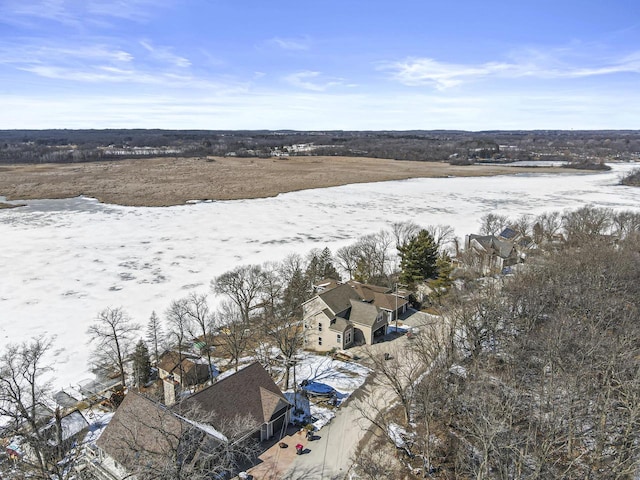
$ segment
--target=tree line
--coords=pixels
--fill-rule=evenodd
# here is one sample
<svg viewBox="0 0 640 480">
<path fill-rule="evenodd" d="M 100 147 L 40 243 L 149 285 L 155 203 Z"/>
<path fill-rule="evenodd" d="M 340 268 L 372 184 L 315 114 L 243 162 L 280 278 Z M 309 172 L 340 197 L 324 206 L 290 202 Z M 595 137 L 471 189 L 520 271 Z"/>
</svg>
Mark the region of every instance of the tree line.
<svg viewBox="0 0 640 480">
<path fill-rule="evenodd" d="M 634 479 L 640 467 L 640 281 L 640 215 L 636 212 L 613 212 L 604 208 L 587 207 L 572 212 L 543 214 L 543 218 L 559 219 L 558 233 L 563 235 L 559 242 L 541 243 L 538 253 L 513 275 L 457 282 L 439 304 L 439 317 L 429 317 L 419 326 L 420 332 L 404 349 L 392 352 L 390 360 L 375 356 L 368 358 L 381 382 L 394 392 L 397 408 L 388 409 L 364 402 L 361 411 L 377 426 L 375 438 L 353 458 L 361 478 L 585 479 Z M 633 217 L 632 223 L 621 221 Z"/>
<path fill-rule="evenodd" d="M 25 163 L 64 163 L 139 158 L 145 154 L 140 148 L 148 148 L 148 156 L 219 156 L 270 157 L 276 152 L 285 152 L 289 155 L 320 155 L 361 156 L 405 160 L 430 161 L 450 161 L 461 165 L 483 160 L 502 161 L 529 160 L 558 160 L 571 162 L 580 168 L 590 165 L 599 165 L 602 160 L 637 160 L 640 153 L 640 133 L 636 131 L 494 131 L 476 132 L 454 131 L 269 131 L 129 130 L 0 130 L 0 164 Z M 292 145 L 313 145 L 307 149 L 291 149 Z"/>
</svg>

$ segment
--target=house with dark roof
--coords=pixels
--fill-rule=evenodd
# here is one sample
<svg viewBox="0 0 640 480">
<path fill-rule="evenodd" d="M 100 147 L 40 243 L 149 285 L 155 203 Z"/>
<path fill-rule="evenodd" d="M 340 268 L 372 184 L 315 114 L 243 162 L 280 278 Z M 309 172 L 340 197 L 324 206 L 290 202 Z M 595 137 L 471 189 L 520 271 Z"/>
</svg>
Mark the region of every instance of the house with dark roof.
<svg viewBox="0 0 640 480">
<path fill-rule="evenodd" d="M 479 235 L 471 234 L 466 236 L 465 241 L 465 251 L 471 253 L 477 264 L 476 266 L 482 273 L 487 274 L 501 271 L 505 268 L 516 264 L 520 262 L 520 256 L 514 242 L 506 239 L 502 239 L 493 235 Z M 506 235 L 510 235 L 510 232 L 505 232 Z"/>
<path fill-rule="evenodd" d="M 197 385 L 206 382 L 210 377 L 209 364 L 199 356 L 187 353 L 170 350 L 163 353 L 158 362 L 158 371 L 160 379 L 164 380 L 169 378 L 176 384 L 182 387 Z"/>
<path fill-rule="evenodd" d="M 174 468 L 195 468 L 226 445 L 234 445 L 253 440 L 265 440 L 281 433 L 290 420 L 291 405 L 263 367 L 258 363 L 254 363 L 171 406 L 166 406 L 135 392 L 129 393 L 96 443 L 97 449 L 91 462 L 95 475 L 102 480 L 115 480 L 153 477 L 154 473 Z"/>
<path fill-rule="evenodd" d="M 192 410 L 196 409 L 210 414 L 216 419 L 227 422 L 237 419 L 246 419 L 254 428 L 246 434 L 252 436 L 261 441 L 266 440 L 276 435 L 288 424 L 292 407 L 268 373 L 259 363 L 255 362 L 239 371 L 189 396 L 173 408 L 177 411 Z"/>
<path fill-rule="evenodd" d="M 405 311 L 409 303 L 404 297 L 393 295 L 389 288 L 349 281 L 321 292 L 303 304 L 303 322 L 305 330 L 305 348 L 318 351 L 329 351 L 333 349 L 345 349 L 354 345 L 373 344 L 379 336 L 385 335 L 388 324 L 397 315 Z"/>
</svg>

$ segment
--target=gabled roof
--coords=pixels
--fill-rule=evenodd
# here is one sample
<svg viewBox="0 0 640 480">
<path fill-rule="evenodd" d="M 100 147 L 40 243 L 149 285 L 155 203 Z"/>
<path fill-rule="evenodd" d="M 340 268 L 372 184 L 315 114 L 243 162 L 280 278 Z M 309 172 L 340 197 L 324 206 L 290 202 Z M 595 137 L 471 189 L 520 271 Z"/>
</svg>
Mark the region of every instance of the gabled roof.
<svg viewBox="0 0 640 480">
<path fill-rule="evenodd" d="M 181 370 L 184 373 L 188 373 L 199 365 L 198 357 L 183 352 L 182 354 L 175 351 L 168 351 L 162 354 L 158 363 L 158 368 L 168 372 L 173 373 Z M 202 368 L 208 368 L 208 366 L 203 366 Z"/>
<path fill-rule="evenodd" d="M 351 310 L 349 320 L 351 323 L 369 326 L 372 327 L 376 322 L 379 310 L 375 305 L 365 302 L 357 300 L 351 300 Z"/>
<path fill-rule="evenodd" d="M 135 469 L 140 459 L 141 452 L 151 457 L 156 457 L 157 462 L 168 460 L 177 447 L 180 438 L 185 431 L 185 424 L 167 408 L 156 402 L 135 392 L 129 392 L 126 396 L 109 423 L 97 441 L 97 446 L 103 450 L 130 471 Z"/>
<path fill-rule="evenodd" d="M 361 283 L 353 280 L 346 282 L 356 291 L 362 301 L 370 302 L 374 300 L 376 294 L 385 293 L 389 293 L 390 289 L 387 287 Z"/>
<path fill-rule="evenodd" d="M 344 311 L 350 307 L 350 300 L 354 299 L 359 300 L 359 296 L 352 287 L 346 284 L 342 284 L 332 289 L 319 294 L 318 296 L 328 307 L 334 315 Z"/>
<path fill-rule="evenodd" d="M 89 424 L 83 415 L 78 409 L 60 419 L 60 426 L 62 431 L 60 436 L 64 442 L 65 441 L 73 437 L 81 432 L 90 425 Z M 48 438 L 49 445 L 54 446 L 58 445 L 58 438 L 55 417 L 40 431 Z"/>
<path fill-rule="evenodd" d="M 482 236 L 473 234 L 468 236 L 470 242 L 474 240 L 488 253 L 497 255 L 502 258 L 508 258 L 513 252 L 515 247 L 513 243 L 509 241 L 499 239 L 493 235 Z"/>
<path fill-rule="evenodd" d="M 326 291 L 334 288 L 343 283 L 333 278 L 327 278 L 313 284 L 314 291 L 321 292 Z"/>
<path fill-rule="evenodd" d="M 382 309 L 390 311 L 394 311 L 403 307 L 404 305 L 409 303 L 406 299 L 396 295 L 392 294 L 376 293 L 372 303 L 376 306 Z"/>
<path fill-rule="evenodd" d="M 96 442 L 97 446 L 126 468 L 129 473 L 145 473 L 162 471 L 182 456 L 182 461 L 188 462 L 192 461 L 197 452 L 203 450 L 210 451 L 212 447 L 226 441 L 226 437 L 209 425 L 181 417 L 163 405 L 135 392 L 129 392 L 109 423 Z M 194 427 L 200 431 L 200 436 L 194 435 Z"/>
<path fill-rule="evenodd" d="M 203 412 L 212 413 L 218 420 L 232 420 L 237 417 L 251 416 L 259 424 L 271 421 L 276 413 L 291 406 L 264 368 L 256 362 L 200 391 L 186 398 L 173 408 L 182 410 L 196 408 Z"/>
<path fill-rule="evenodd" d="M 329 328 L 329 330 L 336 331 L 334 332 L 344 333 L 345 330 L 351 326 L 348 320 L 345 319 L 341 317 L 335 317 L 331 322 Z"/>
</svg>

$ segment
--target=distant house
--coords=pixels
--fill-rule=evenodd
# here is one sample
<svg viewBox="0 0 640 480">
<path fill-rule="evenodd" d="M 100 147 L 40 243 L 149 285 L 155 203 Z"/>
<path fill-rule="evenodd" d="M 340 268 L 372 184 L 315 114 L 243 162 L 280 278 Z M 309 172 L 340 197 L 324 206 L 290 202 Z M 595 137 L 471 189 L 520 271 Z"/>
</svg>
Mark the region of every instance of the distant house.
<svg viewBox="0 0 640 480">
<path fill-rule="evenodd" d="M 209 364 L 199 356 L 184 352 L 170 351 L 166 351 L 160 357 L 158 364 L 158 371 L 160 379 L 171 378 L 174 382 L 182 387 L 196 385 L 206 382 L 210 377 Z"/>
<path fill-rule="evenodd" d="M 259 363 L 254 363 L 235 373 L 171 406 L 163 405 L 135 392 L 129 393 L 96 443 L 97 449 L 91 462 L 96 477 L 102 480 L 115 480 L 153 478 L 158 469 L 172 468 L 171 462 L 177 462 L 181 465 L 196 465 L 207 454 L 229 443 L 243 442 L 249 439 L 264 440 L 280 434 L 289 421 L 292 407 L 269 375 Z M 234 431 L 233 441 L 227 434 L 232 427 Z"/>
<path fill-rule="evenodd" d="M 388 322 L 407 309 L 408 301 L 401 296 L 392 294 L 389 288 L 349 281 L 349 282 L 325 289 L 303 304 L 303 322 L 305 330 L 305 348 L 318 351 L 329 351 L 333 349 L 345 349 L 354 345 L 375 343 L 376 338 L 386 334 Z"/>
<path fill-rule="evenodd" d="M 71 450 L 74 444 L 87 430 L 89 424 L 83 415 L 79 410 L 75 410 L 63 416 L 59 416 L 58 412 L 46 423 L 38 429 L 39 438 L 44 442 L 39 445 L 39 453 L 42 454 L 44 461 L 48 463 L 56 463 L 63 459 L 66 454 Z M 25 432 L 21 436 L 13 438 L 11 442 L 5 447 L 5 453 L 11 458 L 22 458 L 28 461 L 37 461 L 38 455 L 35 450 L 31 447 L 29 441 L 24 440 L 26 436 L 35 435 L 31 432 Z"/>
<path fill-rule="evenodd" d="M 488 274 L 501 271 L 505 268 L 519 263 L 521 259 L 515 244 L 513 241 L 502 239 L 493 235 L 478 235 L 472 234 L 466 236 L 465 243 L 465 251 L 469 253 L 475 261 L 477 268 L 484 274 Z"/>
</svg>

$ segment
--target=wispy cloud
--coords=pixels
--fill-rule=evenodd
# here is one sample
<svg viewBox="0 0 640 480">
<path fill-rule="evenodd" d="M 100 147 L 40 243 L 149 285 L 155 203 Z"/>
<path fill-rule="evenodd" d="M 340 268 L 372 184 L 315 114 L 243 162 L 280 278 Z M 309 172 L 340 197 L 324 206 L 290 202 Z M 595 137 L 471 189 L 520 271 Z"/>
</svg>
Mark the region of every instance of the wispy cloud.
<svg viewBox="0 0 640 480">
<path fill-rule="evenodd" d="M 289 84 L 295 87 L 307 90 L 318 92 L 326 91 L 328 89 L 343 84 L 343 80 L 336 78 L 327 78 L 322 75 L 321 72 L 313 71 L 300 71 L 286 76 L 285 79 Z"/>
<path fill-rule="evenodd" d="M 171 4 L 171 0 L 132 0 L 115 2 L 107 0 L 6 0 L 0 4 L 0 12 L 5 22 L 16 24 L 28 24 L 34 20 L 44 20 L 58 23 L 68 26 L 81 28 L 87 25 L 104 25 L 109 23 L 105 19 L 124 19 L 136 22 L 145 22 L 158 10 Z"/>
<path fill-rule="evenodd" d="M 302 51 L 310 49 L 310 42 L 309 38 L 305 37 L 301 38 L 286 38 L 276 37 L 269 40 L 268 43 L 276 46 L 280 48 L 285 50 L 296 51 Z"/>
<path fill-rule="evenodd" d="M 75 48 L 67 45 L 47 46 L 26 43 L 0 44 L 0 65 L 11 67 L 23 72 L 29 72 L 42 78 L 84 83 L 122 83 L 159 85 L 175 88 L 191 87 L 196 88 L 245 88 L 244 83 L 228 79 L 223 81 L 215 79 L 213 75 L 207 76 L 195 75 L 190 68 L 191 62 L 186 58 L 176 55 L 167 47 L 157 47 L 148 42 L 142 42 L 138 45 L 132 43 L 127 50 L 105 45 L 87 45 Z"/>
<path fill-rule="evenodd" d="M 191 63 L 188 59 L 175 54 L 167 47 L 159 47 L 155 46 L 149 41 L 141 41 L 140 44 L 150 53 L 151 57 L 162 62 L 165 62 L 174 66 L 182 68 L 190 67 Z"/>
<path fill-rule="evenodd" d="M 640 73 L 640 52 L 612 59 L 604 59 L 599 61 L 592 59 L 582 65 L 565 60 L 561 57 L 556 57 L 534 51 L 530 51 L 525 55 L 512 61 L 502 62 L 490 62 L 479 64 L 461 64 L 441 62 L 431 58 L 412 58 L 396 62 L 382 64 L 379 69 L 391 72 L 391 77 L 405 85 L 412 86 L 432 86 L 439 90 L 450 88 L 468 82 L 489 78 L 510 78 L 533 77 L 547 79 L 574 78 L 608 75 L 622 73 Z"/>
</svg>

